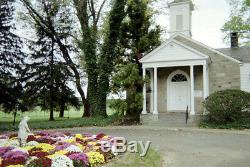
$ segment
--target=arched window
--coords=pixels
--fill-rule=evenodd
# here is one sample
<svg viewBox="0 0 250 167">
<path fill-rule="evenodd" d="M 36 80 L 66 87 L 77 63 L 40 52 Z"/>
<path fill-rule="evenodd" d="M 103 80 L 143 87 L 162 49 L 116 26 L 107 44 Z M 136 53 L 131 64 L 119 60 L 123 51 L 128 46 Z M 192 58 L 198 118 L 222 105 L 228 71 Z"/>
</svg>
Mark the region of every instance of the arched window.
<svg viewBox="0 0 250 167">
<path fill-rule="evenodd" d="M 172 82 L 183 82 L 187 81 L 186 75 L 185 77 L 183 74 L 177 74 L 172 78 Z"/>
</svg>

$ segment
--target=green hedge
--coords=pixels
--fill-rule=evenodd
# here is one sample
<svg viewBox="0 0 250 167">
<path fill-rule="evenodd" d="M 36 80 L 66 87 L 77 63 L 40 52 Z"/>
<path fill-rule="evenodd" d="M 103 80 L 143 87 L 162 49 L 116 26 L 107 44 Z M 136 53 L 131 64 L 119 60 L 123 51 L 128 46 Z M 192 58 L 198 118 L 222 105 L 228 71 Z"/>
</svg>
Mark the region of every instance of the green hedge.
<svg viewBox="0 0 250 167">
<path fill-rule="evenodd" d="M 207 117 L 208 121 L 218 124 L 224 124 L 234 122 L 240 119 L 244 116 L 246 110 L 250 108 L 250 93 L 245 92 L 240 90 L 225 90 L 223 91 L 219 91 L 214 93 L 207 98 L 204 103 L 204 107 L 205 107 L 208 113 Z"/>
</svg>

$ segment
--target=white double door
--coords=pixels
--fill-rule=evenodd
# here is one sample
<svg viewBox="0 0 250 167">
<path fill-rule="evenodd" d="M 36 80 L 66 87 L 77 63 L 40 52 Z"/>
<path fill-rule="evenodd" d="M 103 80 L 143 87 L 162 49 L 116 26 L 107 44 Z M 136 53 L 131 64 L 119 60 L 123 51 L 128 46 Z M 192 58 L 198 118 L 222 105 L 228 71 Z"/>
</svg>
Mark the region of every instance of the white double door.
<svg viewBox="0 0 250 167">
<path fill-rule="evenodd" d="M 188 90 L 189 86 L 188 81 L 184 81 L 182 82 L 169 82 L 167 93 L 168 101 L 168 105 L 167 107 L 168 111 L 175 112 L 181 112 L 186 111 L 188 105 L 189 106 L 190 106 L 189 89 Z"/>
</svg>

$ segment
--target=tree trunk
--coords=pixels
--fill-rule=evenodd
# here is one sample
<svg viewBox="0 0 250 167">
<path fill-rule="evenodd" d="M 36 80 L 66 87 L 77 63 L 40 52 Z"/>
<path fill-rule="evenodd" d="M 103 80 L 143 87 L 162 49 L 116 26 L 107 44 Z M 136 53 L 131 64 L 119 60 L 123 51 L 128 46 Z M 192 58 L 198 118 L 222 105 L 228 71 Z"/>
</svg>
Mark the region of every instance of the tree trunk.
<svg viewBox="0 0 250 167">
<path fill-rule="evenodd" d="M 85 99 L 84 104 L 84 112 L 82 117 L 90 117 L 91 116 L 90 113 L 90 105 L 87 99 L 86 101 Z"/>
<path fill-rule="evenodd" d="M 60 112 L 59 116 L 60 118 L 64 118 L 65 104 L 65 102 L 62 102 L 60 106 Z"/>
<path fill-rule="evenodd" d="M 13 126 L 15 126 L 16 118 L 17 112 L 15 110 L 14 115 Z"/>
</svg>

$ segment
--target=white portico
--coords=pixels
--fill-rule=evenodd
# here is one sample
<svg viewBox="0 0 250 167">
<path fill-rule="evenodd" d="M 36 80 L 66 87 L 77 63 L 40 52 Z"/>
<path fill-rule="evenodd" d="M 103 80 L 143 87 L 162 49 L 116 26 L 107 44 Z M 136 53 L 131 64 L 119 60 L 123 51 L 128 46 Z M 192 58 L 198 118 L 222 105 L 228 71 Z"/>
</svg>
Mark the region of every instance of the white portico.
<svg viewBox="0 0 250 167">
<path fill-rule="evenodd" d="M 142 114 L 146 114 L 149 112 L 157 116 L 159 112 L 159 105 L 163 106 L 161 111 L 168 112 L 185 112 L 188 106 L 191 115 L 196 115 L 195 104 L 195 97 L 202 97 L 203 101 L 208 95 L 208 71 L 209 57 L 181 43 L 175 39 L 177 36 L 181 36 L 187 38 L 183 35 L 179 34 L 179 35 L 175 35 L 165 43 L 155 50 L 144 57 L 140 61 L 143 66 L 143 76 L 145 77 L 147 73 L 150 73 L 150 81 L 151 79 L 150 88 L 151 92 L 150 95 L 150 99 L 147 100 L 147 87 L 145 83 L 143 93 L 144 98 L 143 105 L 143 110 Z M 195 92 L 195 85 L 196 79 L 198 82 L 198 75 L 194 75 L 196 71 L 202 76 L 202 90 L 199 91 L 200 93 Z M 147 109 L 147 101 L 150 101 L 150 109 Z M 161 76 L 157 75 L 160 68 L 162 72 Z M 200 67 L 195 71 L 194 69 L 197 67 Z M 161 83 L 157 82 L 161 79 Z M 160 97 L 162 101 L 158 101 Z M 163 87 L 162 84 L 166 84 Z M 167 100 L 162 100 L 163 98 Z"/>
<path fill-rule="evenodd" d="M 209 56 L 206 55 L 187 45 L 178 39 L 180 37 L 191 41 L 191 33 L 192 17 L 193 5 L 191 0 L 175 0 L 168 4 L 170 12 L 170 32 L 171 38 L 160 46 L 144 57 L 140 61 L 143 67 L 143 77 L 150 72 L 150 101 L 147 97 L 147 84 L 144 85 L 143 94 L 144 97 L 142 114 L 146 114 L 149 112 L 157 116 L 159 112 L 184 112 L 188 109 L 191 115 L 195 115 L 198 108 L 195 103 L 197 98 L 201 98 L 203 101 L 208 95 L 208 65 L 210 62 Z M 147 108 L 147 102 L 150 103 L 150 109 Z"/>
</svg>

